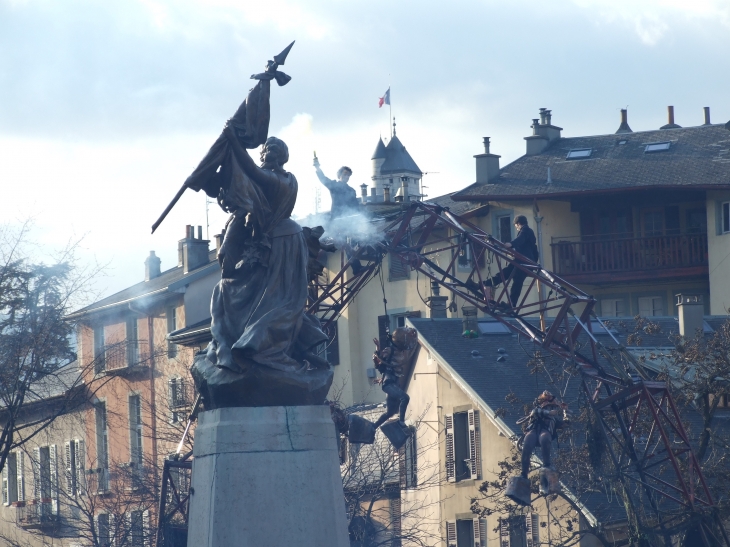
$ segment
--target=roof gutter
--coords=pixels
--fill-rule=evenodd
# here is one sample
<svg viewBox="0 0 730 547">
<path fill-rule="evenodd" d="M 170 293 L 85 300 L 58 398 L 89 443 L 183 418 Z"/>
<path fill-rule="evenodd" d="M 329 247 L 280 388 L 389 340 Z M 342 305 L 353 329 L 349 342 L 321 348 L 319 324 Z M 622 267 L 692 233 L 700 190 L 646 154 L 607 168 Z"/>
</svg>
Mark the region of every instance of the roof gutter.
<svg viewBox="0 0 730 547">
<path fill-rule="evenodd" d="M 103 311 L 105 311 L 134 302 L 143 298 L 158 296 L 168 292 L 168 287 L 164 287 L 164 288 L 120 301 L 95 308 L 87 309 L 83 309 L 72 313 L 66 316 L 66 319 L 77 319 L 92 313 L 97 313 Z"/>
</svg>

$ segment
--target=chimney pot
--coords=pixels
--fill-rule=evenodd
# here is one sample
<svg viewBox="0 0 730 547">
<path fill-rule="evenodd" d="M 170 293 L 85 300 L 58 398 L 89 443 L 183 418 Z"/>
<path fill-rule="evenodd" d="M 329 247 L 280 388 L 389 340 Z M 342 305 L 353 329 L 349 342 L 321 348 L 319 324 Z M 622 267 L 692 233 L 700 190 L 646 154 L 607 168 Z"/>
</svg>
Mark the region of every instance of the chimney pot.
<svg viewBox="0 0 730 547">
<path fill-rule="evenodd" d="M 186 225 L 185 230 L 185 238 L 190 238 L 191 236 L 191 232 L 192 226 L 190 225 Z"/>
<path fill-rule="evenodd" d="M 386 202 L 390 202 L 390 188 L 387 186 L 386 185 L 383 189 L 383 201 Z"/>
<path fill-rule="evenodd" d="M 669 106 L 667 107 L 668 111 L 668 124 L 673 125 L 674 125 L 675 122 L 674 117 L 674 108 L 673 106 Z"/>
<path fill-rule="evenodd" d="M 198 239 L 201 240 L 203 239 L 202 232 L 202 226 L 200 225 L 199 224 L 197 232 L 198 234 Z"/>
<path fill-rule="evenodd" d="M 195 239 L 195 227 L 191 225 L 186 225 L 186 237 L 178 242 L 178 266 L 183 266 L 183 273 L 186 274 L 195 269 L 208 263 L 209 242 L 202 239 L 202 225 L 199 229 L 200 239 Z"/>
<path fill-rule="evenodd" d="M 677 294 L 677 305 L 680 335 L 686 338 L 691 338 L 695 336 L 698 329 L 703 330 L 704 316 L 704 307 L 702 295 L 689 295 Z"/>
<path fill-rule="evenodd" d="M 541 108 L 539 109 L 540 123 L 543 125 L 547 124 L 546 123 L 546 113 L 547 109 L 545 108 Z"/>
<path fill-rule="evenodd" d="M 616 134 L 632 133 L 633 132 L 628 124 L 627 117 L 627 109 L 621 109 L 620 112 L 621 122 Z"/>
<path fill-rule="evenodd" d="M 533 123 L 531 127 L 533 128 L 533 135 L 538 135 L 538 133 L 539 119 L 532 119 Z"/>
<path fill-rule="evenodd" d="M 703 107 L 704 113 L 704 125 L 711 125 L 710 116 L 710 107 Z"/>
<path fill-rule="evenodd" d="M 363 202 L 367 201 L 364 199 L 367 198 L 367 191 L 368 187 L 367 184 L 364 183 L 360 185 L 361 189 L 361 195 L 363 199 Z"/>
<path fill-rule="evenodd" d="M 485 151 L 484 152 L 485 154 L 489 154 L 490 152 L 490 137 L 483 137 L 483 142 Z"/>
<path fill-rule="evenodd" d="M 159 276 L 161 272 L 161 262 L 160 258 L 156 256 L 154 251 L 150 251 L 150 255 L 145 259 L 145 281 L 149 281 Z"/>
<path fill-rule="evenodd" d="M 376 191 L 377 191 L 376 187 L 371 187 L 370 189 L 370 193 L 371 197 L 375 197 L 376 195 Z"/>
</svg>

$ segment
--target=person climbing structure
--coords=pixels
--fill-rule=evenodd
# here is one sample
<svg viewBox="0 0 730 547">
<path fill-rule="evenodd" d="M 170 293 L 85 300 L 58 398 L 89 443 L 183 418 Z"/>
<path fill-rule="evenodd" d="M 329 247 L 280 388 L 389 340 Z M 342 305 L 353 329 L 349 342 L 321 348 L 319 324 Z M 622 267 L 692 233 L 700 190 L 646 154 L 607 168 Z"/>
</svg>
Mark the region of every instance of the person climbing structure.
<svg viewBox="0 0 730 547">
<path fill-rule="evenodd" d="M 406 411 L 410 398 L 398 383 L 417 348 L 417 333 L 414 328 L 400 327 L 395 329 L 390 338 L 390 346 L 381 349 L 379 339 L 374 339 L 376 350 L 372 357 L 376 368 L 382 376 L 375 382 L 381 384 L 382 389 L 386 394 L 386 410 L 374 424 L 375 430 L 398 412 L 400 425 L 406 427 L 405 421 Z"/>
</svg>

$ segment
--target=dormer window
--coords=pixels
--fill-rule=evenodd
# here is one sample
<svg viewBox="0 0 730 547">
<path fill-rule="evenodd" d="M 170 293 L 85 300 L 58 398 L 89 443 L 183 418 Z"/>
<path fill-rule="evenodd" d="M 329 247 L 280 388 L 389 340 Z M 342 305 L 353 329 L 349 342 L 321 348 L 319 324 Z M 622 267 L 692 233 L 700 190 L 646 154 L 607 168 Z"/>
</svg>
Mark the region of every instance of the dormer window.
<svg viewBox="0 0 730 547">
<path fill-rule="evenodd" d="M 669 150 L 671 142 L 660 142 L 658 143 L 650 143 L 645 146 L 644 153 L 652 153 L 664 151 Z"/>
<path fill-rule="evenodd" d="M 573 149 L 568 152 L 566 159 L 584 159 L 590 157 L 592 152 L 592 148 L 588 148 L 584 149 Z"/>
</svg>

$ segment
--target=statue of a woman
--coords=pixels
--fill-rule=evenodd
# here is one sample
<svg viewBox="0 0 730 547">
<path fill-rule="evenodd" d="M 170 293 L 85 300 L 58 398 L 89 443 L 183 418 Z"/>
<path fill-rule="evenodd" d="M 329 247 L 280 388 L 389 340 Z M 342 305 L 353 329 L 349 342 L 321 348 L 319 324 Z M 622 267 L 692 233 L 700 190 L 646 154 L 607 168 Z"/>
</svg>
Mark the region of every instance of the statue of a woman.
<svg viewBox="0 0 730 547">
<path fill-rule="evenodd" d="M 204 190 L 210 195 L 216 195 L 222 208 L 231 213 L 219 254 L 223 276 L 213 292 L 211 304 L 211 331 L 213 339 L 205 354 L 197 357 L 192 372 L 208 409 L 221 406 L 255 406 L 321 404 L 333 379 L 328 362 L 314 354 L 314 348 L 327 340 L 316 317 L 306 314 L 308 249 L 300 226 L 290 218 L 297 196 L 297 179 L 283 168 L 289 157 L 287 145 L 276 137 L 268 137 L 270 79 L 289 81 L 276 71 L 277 63 L 269 62 L 265 73 L 253 76 L 258 82 L 199 166 L 186 183 L 191 188 Z M 262 144 L 261 165 L 257 166 L 246 150 Z"/>
</svg>

